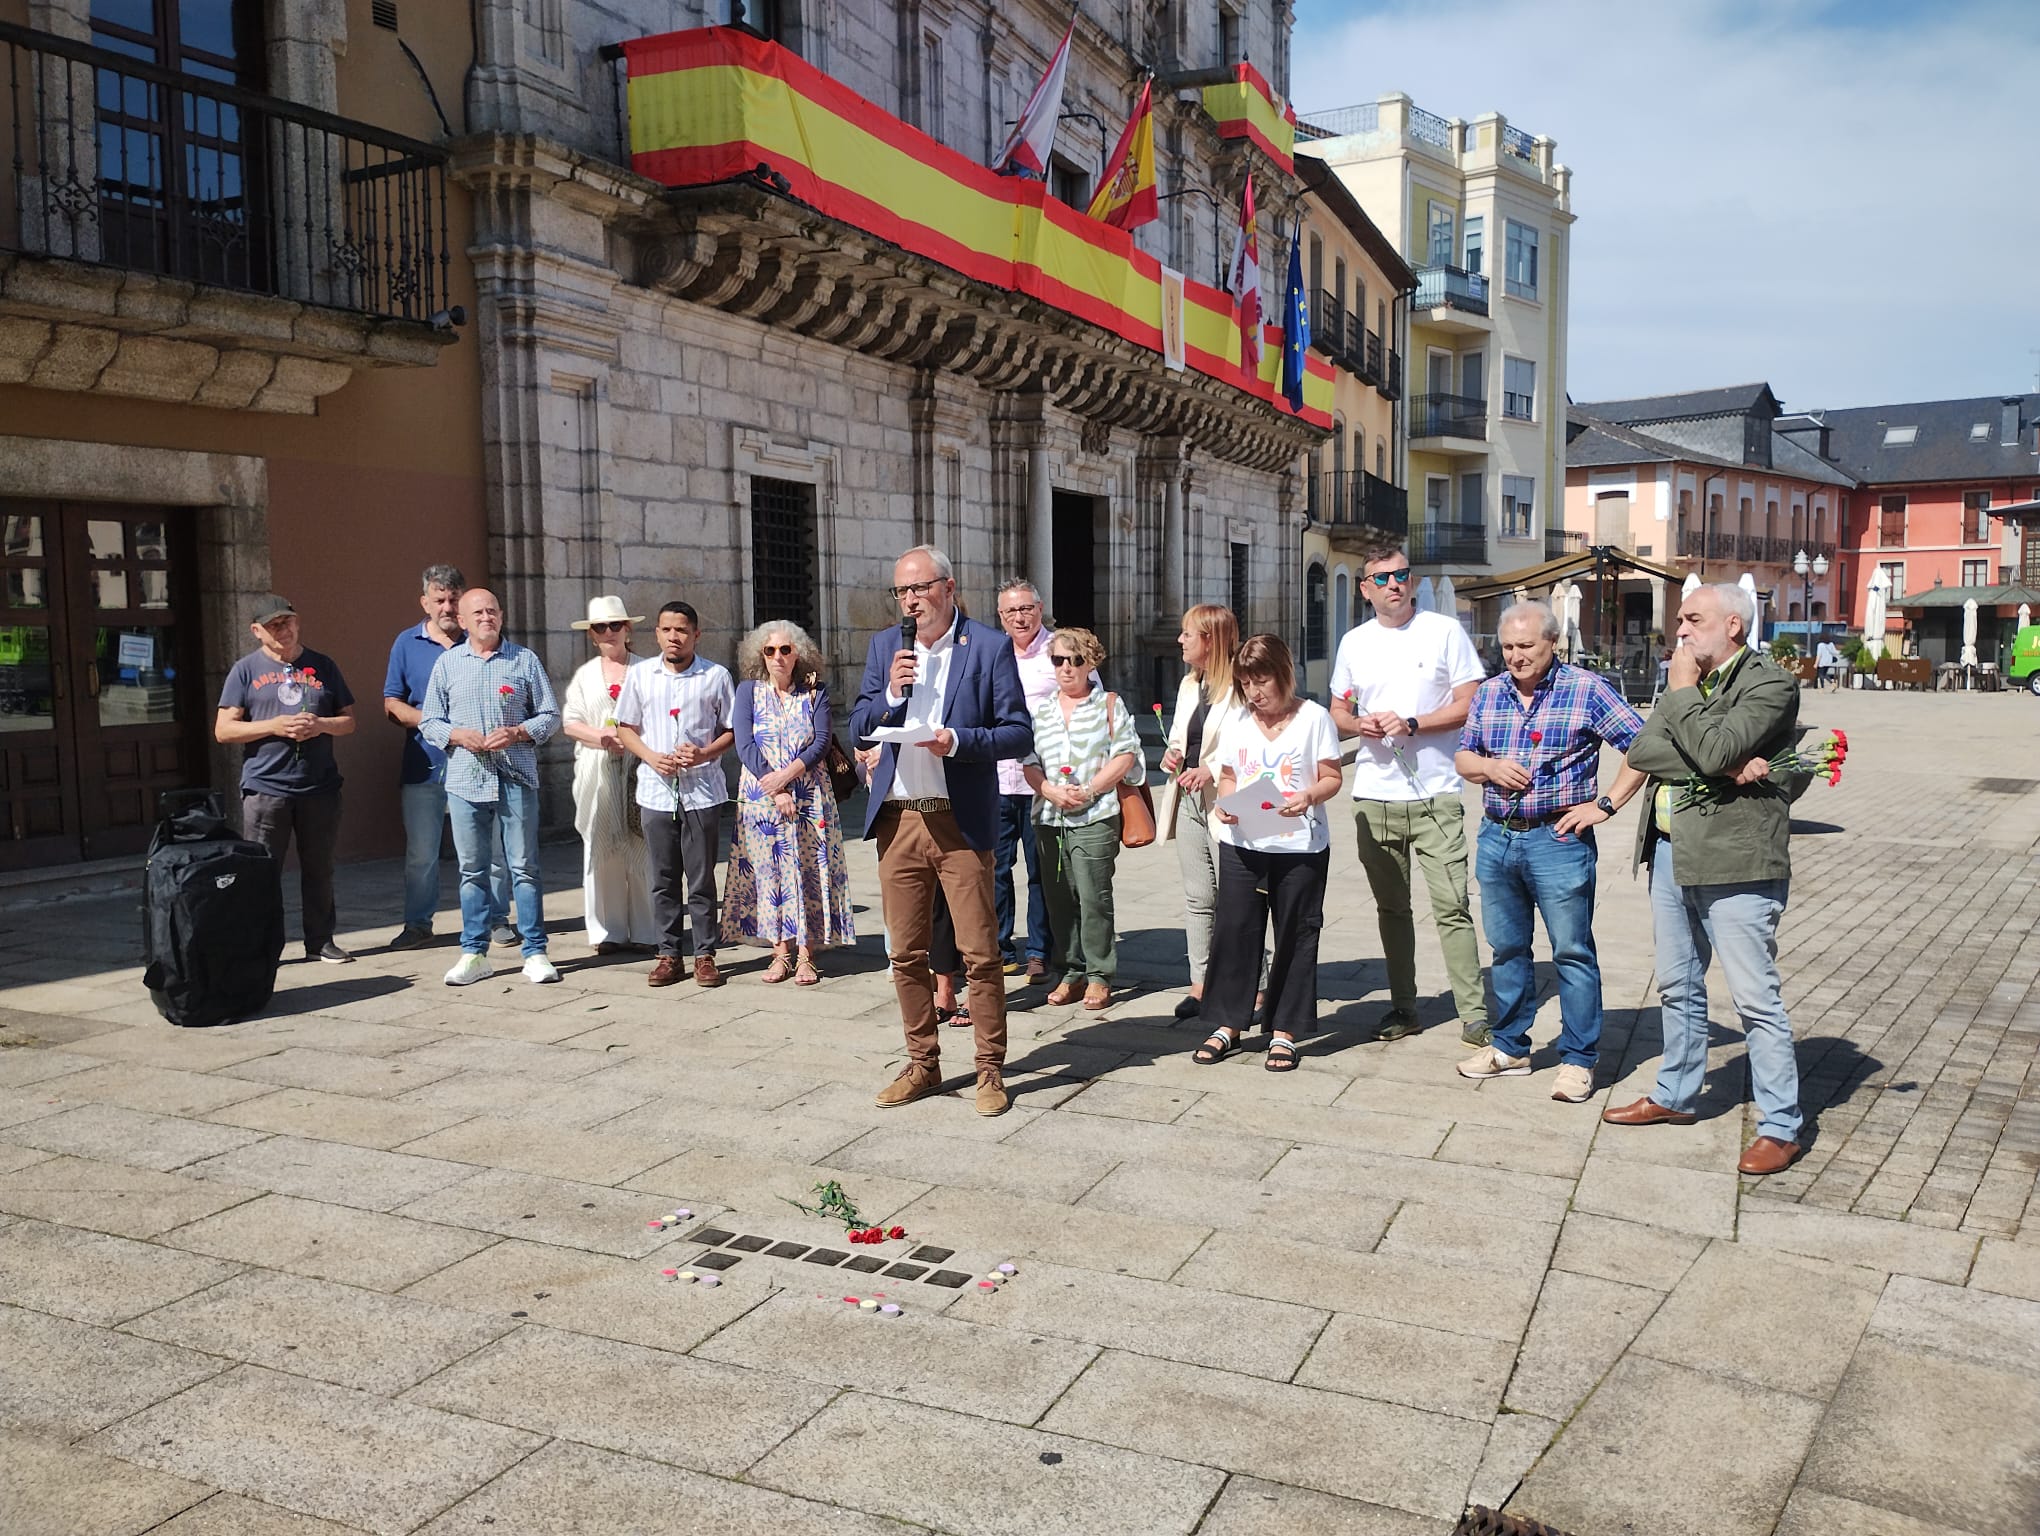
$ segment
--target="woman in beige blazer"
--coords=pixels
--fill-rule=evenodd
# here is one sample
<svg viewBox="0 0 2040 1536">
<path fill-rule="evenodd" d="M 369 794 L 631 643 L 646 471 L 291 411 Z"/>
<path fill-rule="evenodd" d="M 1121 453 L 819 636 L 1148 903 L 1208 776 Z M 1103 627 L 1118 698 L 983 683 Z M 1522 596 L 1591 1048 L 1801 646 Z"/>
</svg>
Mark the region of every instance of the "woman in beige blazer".
<svg viewBox="0 0 2040 1536">
<path fill-rule="evenodd" d="M 1214 774 L 1209 765 L 1225 728 L 1245 710 L 1233 685 L 1232 666 L 1239 644 L 1237 617 L 1224 605 L 1196 605 L 1184 615 L 1178 641 L 1186 669 L 1168 730 L 1161 768 L 1167 777 L 1157 815 L 1164 840 L 1176 841 L 1184 887 L 1186 940 L 1191 978 L 1189 993 L 1174 1010 L 1178 1019 L 1195 1018 L 1200 1011 L 1217 891 L 1217 864 L 1208 818 L 1216 796 Z"/>
</svg>

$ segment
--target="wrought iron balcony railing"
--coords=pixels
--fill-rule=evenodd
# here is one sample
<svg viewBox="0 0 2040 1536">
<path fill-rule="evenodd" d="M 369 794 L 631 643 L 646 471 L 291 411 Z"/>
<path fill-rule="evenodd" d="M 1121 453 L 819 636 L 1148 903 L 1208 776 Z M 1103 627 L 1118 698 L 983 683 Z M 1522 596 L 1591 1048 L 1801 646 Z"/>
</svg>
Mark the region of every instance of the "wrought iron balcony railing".
<svg viewBox="0 0 2040 1536">
<path fill-rule="evenodd" d="M 1486 439 L 1486 402 L 1482 398 L 1447 394 L 1421 394 L 1411 397 L 1409 433 L 1412 439 L 1439 437 Z"/>
<path fill-rule="evenodd" d="M 1547 527 L 1544 535 L 1545 559 L 1555 559 L 1582 552 L 1586 546 L 1586 535 L 1584 531 Z"/>
<path fill-rule="evenodd" d="M 54 35 L 0 22 L 7 110 L 0 124 L 0 248 L 134 270 L 376 315 L 422 320 L 448 306 L 450 260 L 446 204 L 447 153 L 433 144 Z"/>
<path fill-rule="evenodd" d="M 1489 291 L 1487 277 L 1448 265 L 1432 265 L 1416 268 L 1418 285 L 1413 302 L 1415 309 L 1424 310 L 1445 307 L 1483 316 L 1489 315 Z"/>
<path fill-rule="evenodd" d="M 1366 332 L 1364 351 L 1360 376 L 1367 383 L 1378 385 L 1384 381 L 1384 347 L 1380 332 Z"/>
<path fill-rule="evenodd" d="M 1397 535 L 1406 533 L 1408 526 L 1407 491 L 1367 471 L 1330 471 L 1319 474 L 1309 488 L 1309 512 L 1314 520 L 1332 527 L 1366 527 Z"/>
<path fill-rule="evenodd" d="M 1408 554 L 1412 564 L 1483 564 L 1487 558 L 1487 531 L 1482 524 L 1417 523 L 1409 529 L 1407 545 Z"/>
<path fill-rule="evenodd" d="M 1392 350 L 1388 352 L 1386 374 L 1382 387 L 1382 391 L 1386 398 L 1393 402 L 1401 399 L 1403 391 L 1403 370 L 1402 353 Z"/>
</svg>

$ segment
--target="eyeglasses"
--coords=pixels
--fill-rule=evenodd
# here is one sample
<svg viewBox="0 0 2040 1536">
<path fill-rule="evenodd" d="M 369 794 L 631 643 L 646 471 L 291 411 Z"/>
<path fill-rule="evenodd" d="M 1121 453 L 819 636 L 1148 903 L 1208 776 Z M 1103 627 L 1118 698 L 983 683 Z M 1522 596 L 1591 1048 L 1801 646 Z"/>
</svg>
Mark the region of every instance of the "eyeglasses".
<svg viewBox="0 0 2040 1536">
<path fill-rule="evenodd" d="M 796 647 L 791 643 L 777 646 L 768 644 L 761 647 L 762 654 L 767 657 L 778 656 L 793 656 L 796 652 Z"/>
<path fill-rule="evenodd" d="M 931 580 L 887 588 L 888 595 L 896 600 L 908 596 L 925 597 L 946 578 L 938 578 Z"/>
<path fill-rule="evenodd" d="M 592 633 L 605 634 L 625 630 L 628 626 L 627 621 L 605 621 L 601 622 L 591 622 L 588 627 Z"/>
<path fill-rule="evenodd" d="M 1373 573 L 1367 578 L 1378 588 L 1384 588 L 1392 582 L 1399 584 L 1407 584 L 1412 576 L 1411 568 L 1406 567 L 1395 570 Z"/>
<path fill-rule="evenodd" d="M 1037 603 L 1012 605 L 1000 610 L 1000 617 L 1006 618 L 1040 611 L 1041 605 Z"/>
<path fill-rule="evenodd" d="M 1066 667 L 1078 667 L 1083 664 L 1081 658 L 1072 656 L 1051 654 L 1048 659 L 1055 668 Z"/>
</svg>

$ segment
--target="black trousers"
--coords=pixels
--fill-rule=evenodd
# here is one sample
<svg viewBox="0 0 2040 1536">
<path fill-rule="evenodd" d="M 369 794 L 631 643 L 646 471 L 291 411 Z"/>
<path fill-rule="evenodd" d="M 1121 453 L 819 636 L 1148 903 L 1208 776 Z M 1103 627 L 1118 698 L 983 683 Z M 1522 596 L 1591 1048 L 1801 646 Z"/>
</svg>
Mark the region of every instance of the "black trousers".
<svg viewBox="0 0 2040 1536">
<path fill-rule="evenodd" d="M 1300 1037 L 1315 1033 L 1318 953 L 1330 851 L 1308 854 L 1264 852 L 1218 843 L 1218 891 L 1200 1019 L 1211 1028 L 1223 1026 L 1243 1035 L 1251 1022 L 1264 938 L 1272 922 L 1272 955 L 1264 992 L 1269 1029 Z"/>
<path fill-rule="evenodd" d="M 722 806 L 698 810 L 682 810 L 677 814 L 643 809 L 641 817 L 646 848 L 649 887 L 659 956 L 681 957 L 686 951 L 682 940 L 691 925 L 694 956 L 714 955 L 719 940 L 715 870 Z"/>
<path fill-rule="evenodd" d="M 334 938 L 337 925 L 333 884 L 334 857 L 341 816 L 341 792 L 337 790 L 325 793 L 283 796 L 244 791 L 242 806 L 245 836 L 263 844 L 281 867 L 294 840 L 300 865 L 303 934 L 307 952 L 315 954 Z"/>
</svg>

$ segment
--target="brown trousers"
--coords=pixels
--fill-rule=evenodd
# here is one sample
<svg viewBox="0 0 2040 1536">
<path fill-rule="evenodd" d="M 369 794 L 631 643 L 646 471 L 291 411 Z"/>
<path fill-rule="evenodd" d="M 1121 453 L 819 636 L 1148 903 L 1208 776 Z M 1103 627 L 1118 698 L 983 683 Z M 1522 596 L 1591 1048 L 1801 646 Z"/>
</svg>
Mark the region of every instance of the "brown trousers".
<svg viewBox="0 0 2040 1536">
<path fill-rule="evenodd" d="M 947 898 L 969 986 L 969 1004 L 975 1036 L 975 1064 L 979 1069 L 1003 1066 L 1007 1045 L 1003 964 L 998 944 L 993 884 L 993 851 L 972 849 L 964 839 L 951 812 L 925 813 L 887 807 L 881 811 L 877 827 L 881 897 L 891 944 L 891 966 L 910 1057 L 916 1064 L 939 1065 L 941 1031 L 935 1016 L 930 954 L 937 889 Z"/>
</svg>

